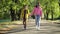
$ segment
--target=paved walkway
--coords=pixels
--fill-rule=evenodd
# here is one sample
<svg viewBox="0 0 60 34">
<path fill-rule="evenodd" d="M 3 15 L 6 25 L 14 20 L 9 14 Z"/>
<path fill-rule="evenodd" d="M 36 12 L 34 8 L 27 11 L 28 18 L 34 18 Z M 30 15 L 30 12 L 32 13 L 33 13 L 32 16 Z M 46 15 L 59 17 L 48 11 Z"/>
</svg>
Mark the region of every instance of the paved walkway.
<svg viewBox="0 0 60 34">
<path fill-rule="evenodd" d="M 48 21 L 44 20 L 41 21 L 41 28 L 38 32 L 36 29 L 35 25 L 34 20 L 30 20 L 27 22 L 31 22 L 27 24 L 27 30 L 25 30 L 23 29 L 23 25 L 17 25 L 17 27 L 12 29 L 12 30 L 9 31 L 5 34 L 60 34 L 60 24 L 56 24 L 48 23 Z"/>
</svg>

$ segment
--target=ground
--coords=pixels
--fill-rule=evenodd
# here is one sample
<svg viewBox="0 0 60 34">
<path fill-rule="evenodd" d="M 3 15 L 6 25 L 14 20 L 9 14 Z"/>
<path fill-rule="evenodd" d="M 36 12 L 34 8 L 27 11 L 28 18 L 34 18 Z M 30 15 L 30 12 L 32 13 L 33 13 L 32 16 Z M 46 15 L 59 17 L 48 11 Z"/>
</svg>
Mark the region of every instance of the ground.
<svg viewBox="0 0 60 34">
<path fill-rule="evenodd" d="M 34 19 L 32 19 L 28 21 L 27 26 L 27 30 L 25 30 L 23 29 L 23 25 L 21 24 L 16 25 L 15 23 L 15 25 L 16 27 L 8 31 L 7 30 L 5 34 L 60 34 L 60 24 L 50 23 L 52 22 L 48 23 L 50 22 L 46 20 L 41 20 L 41 26 L 39 32 L 36 28 Z"/>
</svg>

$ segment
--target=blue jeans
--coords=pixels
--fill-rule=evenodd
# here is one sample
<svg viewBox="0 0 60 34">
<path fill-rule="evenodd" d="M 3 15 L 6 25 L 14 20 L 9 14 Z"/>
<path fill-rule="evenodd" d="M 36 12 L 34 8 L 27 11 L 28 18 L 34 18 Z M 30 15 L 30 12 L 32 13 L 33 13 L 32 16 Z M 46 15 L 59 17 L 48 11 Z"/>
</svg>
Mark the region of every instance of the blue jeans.
<svg viewBox="0 0 60 34">
<path fill-rule="evenodd" d="M 35 18 L 36 22 L 36 26 L 39 27 L 40 27 L 40 15 L 36 15 Z"/>
</svg>

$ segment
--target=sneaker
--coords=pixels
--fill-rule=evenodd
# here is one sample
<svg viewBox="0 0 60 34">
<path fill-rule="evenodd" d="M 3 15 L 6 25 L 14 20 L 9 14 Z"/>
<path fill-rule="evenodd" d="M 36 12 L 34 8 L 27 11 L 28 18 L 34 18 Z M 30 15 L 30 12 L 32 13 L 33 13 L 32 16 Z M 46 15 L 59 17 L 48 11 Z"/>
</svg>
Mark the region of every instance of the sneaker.
<svg viewBox="0 0 60 34">
<path fill-rule="evenodd" d="M 26 28 L 23 29 L 26 30 Z"/>
<path fill-rule="evenodd" d="M 38 29 L 37 25 L 36 28 L 37 29 Z"/>
<path fill-rule="evenodd" d="M 40 27 L 38 27 L 37 30 L 40 30 Z"/>
</svg>

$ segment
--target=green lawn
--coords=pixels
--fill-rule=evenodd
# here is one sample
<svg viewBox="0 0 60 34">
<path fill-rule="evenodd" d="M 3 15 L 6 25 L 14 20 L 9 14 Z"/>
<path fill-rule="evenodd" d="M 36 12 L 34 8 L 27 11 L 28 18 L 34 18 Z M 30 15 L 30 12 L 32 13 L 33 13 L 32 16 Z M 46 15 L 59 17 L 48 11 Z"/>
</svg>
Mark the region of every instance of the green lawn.
<svg viewBox="0 0 60 34">
<path fill-rule="evenodd" d="M 1 21 L 0 19 L 0 23 L 3 22 L 10 22 L 12 20 L 8 19 L 2 19 Z"/>
</svg>

